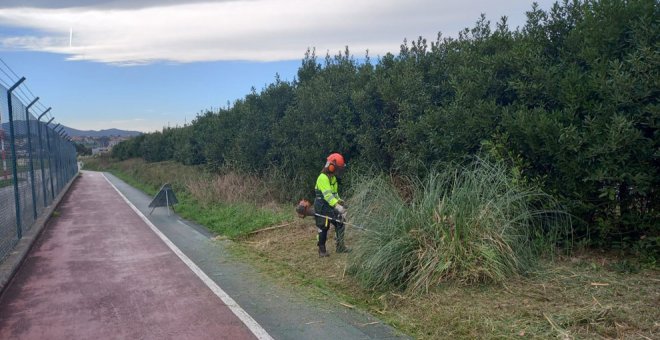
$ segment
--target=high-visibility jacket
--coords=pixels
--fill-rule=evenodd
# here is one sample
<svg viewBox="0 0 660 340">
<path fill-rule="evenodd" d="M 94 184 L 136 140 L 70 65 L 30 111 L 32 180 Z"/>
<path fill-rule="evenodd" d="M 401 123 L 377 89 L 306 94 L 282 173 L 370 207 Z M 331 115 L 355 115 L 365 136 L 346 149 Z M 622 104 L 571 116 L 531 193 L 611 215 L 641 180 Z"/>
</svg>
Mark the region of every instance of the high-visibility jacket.
<svg viewBox="0 0 660 340">
<path fill-rule="evenodd" d="M 317 200 L 323 199 L 330 207 L 334 208 L 336 204 L 341 200 L 338 194 L 338 187 L 337 178 L 334 176 L 329 176 L 325 173 L 321 173 L 318 177 L 316 182 L 315 191 L 315 195 Z"/>
</svg>

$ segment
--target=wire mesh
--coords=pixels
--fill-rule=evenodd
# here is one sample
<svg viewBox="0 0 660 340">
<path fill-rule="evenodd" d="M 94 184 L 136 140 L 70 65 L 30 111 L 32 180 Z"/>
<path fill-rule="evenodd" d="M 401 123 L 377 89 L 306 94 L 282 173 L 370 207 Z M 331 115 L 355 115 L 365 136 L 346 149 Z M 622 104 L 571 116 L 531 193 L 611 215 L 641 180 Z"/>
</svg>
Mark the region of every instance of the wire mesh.
<svg viewBox="0 0 660 340">
<path fill-rule="evenodd" d="M 31 229 L 37 219 L 45 213 L 46 207 L 52 204 L 54 199 L 78 171 L 77 167 L 75 147 L 43 122 L 39 121 L 30 111 L 22 98 L 14 93 L 9 94 L 6 86 L 0 84 L 0 166 L 0 263 L 10 253 L 24 233 Z"/>
<path fill-rule="evenodd" d="M 13 248 L 18 241 L 16 222 L 15 200 L 12 170 L 13 162 L 11 156 L 9 137 L 9 126 L 7 92 L 5 88 L 0 85 L 0 151 L 2 159 L 2 174 L 0 182 L 0 213 L 0 258 L 4 258 Z"/>
</svg>

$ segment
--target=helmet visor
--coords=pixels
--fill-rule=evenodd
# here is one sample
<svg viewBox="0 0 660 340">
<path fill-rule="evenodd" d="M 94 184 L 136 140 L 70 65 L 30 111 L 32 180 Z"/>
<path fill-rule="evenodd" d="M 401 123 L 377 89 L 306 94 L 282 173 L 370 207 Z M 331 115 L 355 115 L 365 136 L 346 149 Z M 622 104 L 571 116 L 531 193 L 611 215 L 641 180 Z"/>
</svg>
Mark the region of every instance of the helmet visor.
<svg viewBox="0 0 660 340">
<path fill-rule="evenodd" d="M 337 166 L 335 171 L 334 174 L 336 177 L 340 177 L 344 174 L 345 168 L 345 166 Z"/>
</svg>

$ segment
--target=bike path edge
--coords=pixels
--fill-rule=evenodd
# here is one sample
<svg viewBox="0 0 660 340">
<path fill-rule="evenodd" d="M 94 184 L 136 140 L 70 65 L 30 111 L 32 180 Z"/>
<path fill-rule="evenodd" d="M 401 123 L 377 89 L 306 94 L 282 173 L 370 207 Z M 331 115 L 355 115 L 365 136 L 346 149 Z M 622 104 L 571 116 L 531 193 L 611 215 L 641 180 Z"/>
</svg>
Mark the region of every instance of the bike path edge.
<svg viewBox="0 0 660 340">
<path fill-rule="evenodd" d="M 80 173 L 77 173 L 65 186 L 63 190 L 57 195 L 50 205 L 46 206 L 41 214 L 30 228 L 22 236 L 8 256 L 0 263 L 0 296 L 11 281 L 34 244 L 47 224 L 52 214 L 65 196 L 75 181 L 77 180 Z"/>
</svg>

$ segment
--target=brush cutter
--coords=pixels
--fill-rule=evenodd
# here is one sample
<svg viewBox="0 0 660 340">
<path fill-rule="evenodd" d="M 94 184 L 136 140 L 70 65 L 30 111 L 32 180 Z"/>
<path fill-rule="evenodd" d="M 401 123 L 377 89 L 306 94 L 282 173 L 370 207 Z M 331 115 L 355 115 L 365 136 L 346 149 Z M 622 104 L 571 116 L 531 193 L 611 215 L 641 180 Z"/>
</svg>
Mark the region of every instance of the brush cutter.
<svg viewBox="0 0 660 340">
<path fill-rule="evenodd" d="M 329 216 L 323 215 L 315 212 L 313 205 L 309 201 L 305 200 L 301 200 L 295 208 L 296 212 L 300 218 L 304 218 L 308 216 L 316 216 L 328 219 L 328 220 L 336 222 L 345 224 L 363 231 L 371 231 L 361 226 L 347 222 L 342 219 L 336 219 Z"/>
</svg>

